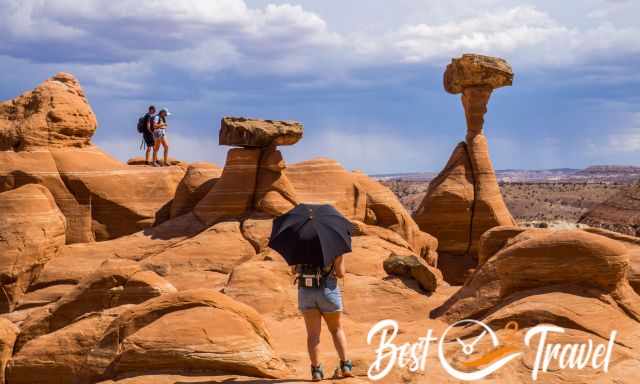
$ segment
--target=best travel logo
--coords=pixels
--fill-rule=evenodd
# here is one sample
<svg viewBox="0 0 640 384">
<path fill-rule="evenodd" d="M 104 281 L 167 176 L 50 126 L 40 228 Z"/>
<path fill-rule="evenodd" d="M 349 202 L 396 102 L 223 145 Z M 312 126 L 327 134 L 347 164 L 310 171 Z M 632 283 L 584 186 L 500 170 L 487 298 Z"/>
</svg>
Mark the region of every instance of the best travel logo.
<svg viewBox="0 0 640 384">
<path fill-rule="evenodd" d="M 617 331 L 612 331 L 606 344 L 596 343 L 589 339 L 584 343 L 561 344 L 549 342 L 549 335 L 565 333 L 564 328 L 553 325 L 541 324 L 529 329 L 522 340 L 516 341 L 510 340 L 501 342 L 497 334 L 492 328 L 480 321 L 471 319 L 464 319 L 450 325 L 439 337 L 435 336 L 432 329 L 428 329 L 425 336 L 412 343 L 395 344 L 394 340 L 399 332 L 399 326 L 396 321 L 388 319 L 379 322 L 372 327 L 367 336 L 367 343 L 371 345 L 377 338 L 376 359 L 369 367 L 368 376 L 370 380 L 380 380 L 389 374 L 395 367 L 408 369 L 412 372 L 425 371 L 431 345 L 437 342 L 437 358 L 443 369 L 454 378 L 466 381 L 473 381 L 482 379 L 514 360 L 522 357 L 527 350 L 535 350 L 535 357 L 531 374 L 533 382 L 537 380 L 540 372 L 547 372 L 554 361 L 560 369 L 583 369 L 589 366 L 607 372 L 611 358 Z M 449 335 L 451 330 L 460 326 L 477 326 L 480 332 L 477 336 L 464 340 L 457 338 L 453 341 Z M 518 330 L 518 324 L 510 321 L 503 329 L 515 335 Z M 476 350 L 479 343 L 488 342 L 489 346 L 488 350 L 480 352 Z M 459 350 L 446 353 L 445 349 L 452 343 Z"/>
</svg>

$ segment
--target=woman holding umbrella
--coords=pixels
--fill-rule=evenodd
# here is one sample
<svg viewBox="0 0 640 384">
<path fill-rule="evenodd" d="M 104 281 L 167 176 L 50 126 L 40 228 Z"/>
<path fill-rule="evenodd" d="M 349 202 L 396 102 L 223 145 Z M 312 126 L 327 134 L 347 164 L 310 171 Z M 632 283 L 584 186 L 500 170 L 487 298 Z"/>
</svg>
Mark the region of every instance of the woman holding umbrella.
<svg viewBox="0 0 640 384">
<path fill-rule="evenodd" d="M 319 348 L 322 318 L 331 332 L 333 342 L 340 359 L 340 372 L 343 377 L 352 377 L 352 363 L 347 358 L 347 346 L 346 337 L 341 323 L 342 295 L 337 280 L 345 276 L 344 254 L 351 251 L 351 238 L 352 224 L 330 205 L 322 205 L 300 204 L 287 213 L 275 219 L 269 244 L 271 248 L 279 252 L 294 269 L 297 275 L 298 289 L 298 306 L 304 317 L 307 333 L 307 344 L 311 365 L 311 374 L 314 381 L 322 380 L 324 376 L 322 366 L 319 361 Z"/>
</svg>

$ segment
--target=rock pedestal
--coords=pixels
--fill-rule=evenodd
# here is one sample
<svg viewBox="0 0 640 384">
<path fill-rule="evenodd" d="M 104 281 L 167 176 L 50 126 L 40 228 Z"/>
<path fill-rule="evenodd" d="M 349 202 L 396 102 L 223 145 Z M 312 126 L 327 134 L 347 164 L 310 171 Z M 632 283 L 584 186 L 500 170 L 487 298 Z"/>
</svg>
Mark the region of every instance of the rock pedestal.
<svg viewBox="0 0 640 384">
<path fill-rule="evenodd" d="M 260 120 L 236 117 L 226 117 L 222 119 L 219 139 L 220 145 L 230 145 L 242 147 L 232 149 L 228 152 L 226 164 L 219 180 L 194 208 L 195 215 L 209 226 L 225 218 L 240 217 L 253 211 L 257 211 L 276 216 L 286 212 L 297 204 L 294 187 L 283 172 L 286 167 L 280 151 L 276 149 L 277 145 L 294 145 L 303 135 L 303 124 L 291 121 Z"/>
<path fill-rule="evenodd" d="M 511 85 L 513 76 L 510 66 L 502 59 L 478 55 L 465 54 L 461 58 L 455 59 L 448 65 L 444 75 L 444 87 L 447 92 L 460 94 L 467 124 L 466 140 L 458 144 L 444 169 L 431 183 L 424 199 L 416 212 L 414 217 L 421 230 L 434 235 L 438 240 L 441 260 L 446 262 L 440 264 L 446 280 L 455 284 L 462 283 L 467 270 L 475 265 L 480 237 L 485 231 L 495 226 L 516 224 L 503 201 L 489 154 L 488 143 L 483 133 L 484 117 L 487 110 L 487 104 L 494 88 Z"/>
</svg>

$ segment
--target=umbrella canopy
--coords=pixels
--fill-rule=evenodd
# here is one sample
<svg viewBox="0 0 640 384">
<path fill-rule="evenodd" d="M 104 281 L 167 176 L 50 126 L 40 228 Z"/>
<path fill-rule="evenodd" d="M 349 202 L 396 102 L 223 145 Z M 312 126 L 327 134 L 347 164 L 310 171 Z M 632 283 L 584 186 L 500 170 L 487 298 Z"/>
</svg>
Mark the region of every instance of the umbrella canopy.
<svg viewBox="0 0 640 384">
<path fill-rule="evenodd" d="M 273 224 L 269 246 L 281 254 L 289 265 L 306 264 L 322 267 L 330 266 L 338 256 L 351 251 L 351 244 L 352 224 L 331 205 L 307 204 L 299 204 L 291 210 L 275 219 Z"/>
</svg>

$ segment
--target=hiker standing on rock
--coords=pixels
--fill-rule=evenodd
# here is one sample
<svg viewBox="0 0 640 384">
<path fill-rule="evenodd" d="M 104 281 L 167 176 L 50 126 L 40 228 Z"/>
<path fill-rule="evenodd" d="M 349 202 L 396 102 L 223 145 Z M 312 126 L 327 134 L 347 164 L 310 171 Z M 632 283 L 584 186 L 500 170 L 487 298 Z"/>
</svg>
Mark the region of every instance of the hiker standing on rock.
<svg viewBox="0 0 640 384">
<path fill-rule="evenodd" d="M 138 125 L 138 130 L 143 136 L 144 143 L 146 147 L 145 158 L 145 164 L 148 165 L 150 164 L 149 159 L 152 148 L 154 148 L 153 123 L 155 116 L 156 111 L 155 106 L 151 105 L 148 109 L 148 112 L 139 120 Z"/>
<path fill-rule="evenodd" d="M 169 146 L 167 141 L 166 130 L 168 128 L 167 119 L 166 121 L 167 116 L 171 115 L 166 108 L 162 108 L 157 115 L 153 118 L 153 134 L 154 140 L 153 163 L 154 166 L 161 166 L 157 161 L 157 155 L 161 144 L 163 147 L 163 165 L 168 167 L 168 154 Z"/>
<path fill-rule="evenodd" d="M 299 204 L 290 211 L 274 220 L 269 246 L 281 254 L 296 274 L 298 285 L 298 307 L 304 318 L 307 332 L 307 344 L 311 365 L 311 374 L 313 382 L 324 379 L 324 372 L 319 360 L 319 349 L 322 320 L 324 318 L 333 340 L 334 345 L 340 359 L 339 365 L 334 376 L 343 377 L 352 377 L 352 363 L 347 358 L 347 343 L 341 320 L 341 313 L 343 309 L 342 294 L 337 280 L 345 276 L 344 254 L 351 251 L 351 238 L 352 224 L 331 205 Z"/>
</svg>

